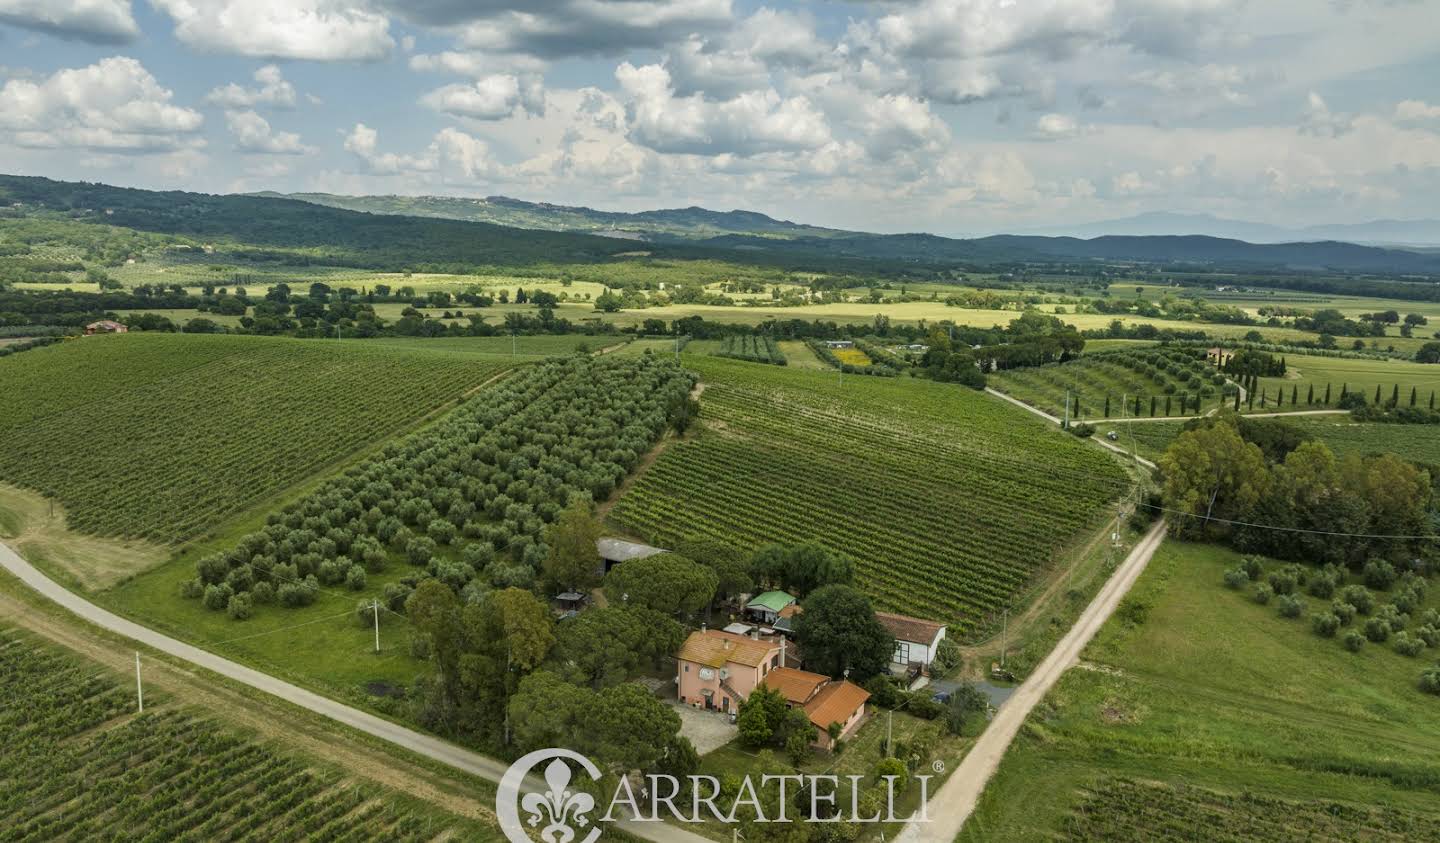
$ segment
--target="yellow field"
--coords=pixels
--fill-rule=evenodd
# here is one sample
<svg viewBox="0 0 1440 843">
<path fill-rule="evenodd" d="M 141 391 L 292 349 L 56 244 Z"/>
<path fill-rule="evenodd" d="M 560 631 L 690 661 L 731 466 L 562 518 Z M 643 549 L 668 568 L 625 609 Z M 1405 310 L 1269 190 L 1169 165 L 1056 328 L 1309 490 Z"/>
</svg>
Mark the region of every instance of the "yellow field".
<svg viewBox="0 0 1440 843">
<path fill-rule="evenodd" d="M 842 363 L 858 367 L 870 366 L 871 360 L 864 352 L 857 348 L 838 348 L 831 351 Z"/>
</svg>

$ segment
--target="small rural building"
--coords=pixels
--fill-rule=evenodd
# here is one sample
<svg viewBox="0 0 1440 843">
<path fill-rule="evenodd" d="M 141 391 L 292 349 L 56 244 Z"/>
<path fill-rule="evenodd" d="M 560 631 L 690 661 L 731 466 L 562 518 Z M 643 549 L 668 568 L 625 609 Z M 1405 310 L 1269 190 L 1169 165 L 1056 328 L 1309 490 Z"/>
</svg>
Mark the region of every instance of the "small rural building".
<svg viewBox="0 0 1440 843">
<path fill-rule="evenodd" d="M 677 694 L 682 704 L 725 712 L 737 711 L 739 704 L 781 663 L 783 644 L 750 636 L 703 628 L 690 634 L 677 654 Z"/>
<path fill-rule="evenodd" d="M 128 332 L 128 327 L 121 323 L 111 320 L 102 320 L 85 325 L 85 335 L 92 335 L 104 333 L 124 333 Z"/>
<path fill-rule="evenodd" d="M 780 591 L 769 591 L 760 594 L 751 599 L 746 605 L 744 611 L 747 617 L 766 626 L 773 626 L 781 616 L 782 612 L 796 603 L 796 598 L 786 592 Z"/>
<path fill-rule="evenodd" d="M 876 618 L 895 639 L 895 649 L 892 659 L 892 668 L 907 669 L 913 667 L 928 668 L 933 660 L 940 641 L 944 639 L 947 628 L 945 624 L 893 613 L 876 612 Z"/>
<path fill-rule="evenodd" d="M 825 345 L 829 348 L 834 349 L 846 349 L 854 347 L 854 342 L 850 340 L 827 340 Z"/>
<path fill-rule="evenodd" d="M 814 745 L 828 750 L 833 748 L 833 741 L 829 733 L 830 724 L 840 723 L 840 738 L 848 737 L 864 719 L 869 693 L 859 686 L 846 680 L 834 680 L 824 675 L 786 667 L 776 667 L 761 683 L 783 695 L 790 707 L 803 709 L 819 733 Z"/>
<path fill-rule="evenodd" d="M 596 540 L 597 553 L 603 562 L 604 571 L 607 572 L 616 565 L 629 560 L 644 558 L 669 551 L 647 545 L 618 538 L 606 537 Z"/>
</svg>

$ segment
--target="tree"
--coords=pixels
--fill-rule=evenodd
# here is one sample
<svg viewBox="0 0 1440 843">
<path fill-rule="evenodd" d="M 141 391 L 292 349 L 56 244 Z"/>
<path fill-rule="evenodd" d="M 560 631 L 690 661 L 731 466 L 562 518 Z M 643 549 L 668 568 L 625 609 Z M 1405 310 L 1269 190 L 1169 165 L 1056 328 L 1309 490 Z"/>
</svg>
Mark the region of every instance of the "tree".
<svg viewBox="0 0 1440 843">
<path fill-rule="evenodd" d="M 894 654 L 894 639 L 876 618 L 869 599 L 859 590 L 847 585 L 827 585 L 816 590 L 804 601 L 804 610 L 795 621 L 796 636 L 808 668 L 837 678 L 842 676 L 848 668 L 856 681 L 862 681 L 885 670 Z"/>
<path fill-rule="evenodd" d="M 623 300 L 618 296 L 610 292 L 606 292 L 596 297 L 594 304 L 596 309 L 609 313 L 617 312 L 622 308 Z"/>
<path fill-rule="evenodd" d="M 740 703 L 737 718 L 737 724 L 742 742 L 754 749 L 770 744 L 783 724 L 787 710 L 787 701 L 781 694 L 762 683 L 754 689 L 746 699 Z"/>
<path fill-rule="evenodd" d="M 1166 507 L 1176 513 L 1170 516 L 1178 535 L 1195 536 L 1206 530 L 1220 531 L 1208 518 L 1232 519 L 1248 510 L 1270 491 L 1272 479 L 1260 448 L 1243 440 L 1232 423 L 1221 422 L 1209 427 L 1181 433 L 1158 461 L 1165 476 L 1163 496 Z"/>
<path fill-rule="evenodd" d="M 1440 342 L 1426 342 L 1417 352 L 1415 358 L 1417 362 L 1433 364 L 1440 363 Z"/>
<path fill-rule="evenodd" d="M 714 570 L 674 553 L 662 553 L 639 559 L 632 559 L 617 566 L 606 576 L 604 585 L 607 598 L 612 604 L 647 607 L 669 616 L 679 613 L 692 614 L 712 603 L 719 579 Z"/>
<path fill-rule="evenodd" d="M 509 703 L 509 717 L 513 743 L 520 752 L 572 744 L 587 710 L 593 703 L 593 693 L 584 688 L 578 688 L 547 670 L 539 670 L 522 679 Z"/>
<path fill-rule="evenodd" d="M 763 547 L 751 558 L 750 569 L 757 582 L 796 592 L 801 597 L 823 586 L 835 584 L 850 585 L 854 579 L 854 566 L 850 560 L 815 542 L 795 545 L 772 544 Z"/>
<path fill-rule="evenodd" d="M 654 767 L 658 763 L 679 732 L 682 720 L 672 707 L 659 700 L 641 685 L 628 683 L 604 689 L 598 693 L 585 721 L 592 757 L 599 759 L 613 770 L 620 773 Z"/>
<path fill-rule="evenodd" d="M 567 507 L 558 514 L 554 522 L 546 531 L 545 543 L 549 551 L 541 567 L 547 584 L 558 591 L 587 591 L 599 582 L 601 562 L 596 543 L 603 533 L 600 523 L 594 516 L 589 499 L 583 496 L 574 496 Z"/>
<path fill-rule="evenodd" d="M 683 540 L 675 545 L 676 553 L 713 569 L 717 575 L 716 599 L 730 598 L 753 591 L 754 585 L 748 561 L 738 549 L 722 541 L 704 538 L 692 538 Z"/>
<path fill-rule="evenodd" d="M 571 681 L 597 689 L 626 681 L 647 665 L 655 665 L 678 650 L 684 640 L 684 630 L 678 622 L 653 610 L 641 607 L 609 606 L 587 610 L 560 627 L 557 644 L 552 654 L 555 669 Z"/>
</svg>

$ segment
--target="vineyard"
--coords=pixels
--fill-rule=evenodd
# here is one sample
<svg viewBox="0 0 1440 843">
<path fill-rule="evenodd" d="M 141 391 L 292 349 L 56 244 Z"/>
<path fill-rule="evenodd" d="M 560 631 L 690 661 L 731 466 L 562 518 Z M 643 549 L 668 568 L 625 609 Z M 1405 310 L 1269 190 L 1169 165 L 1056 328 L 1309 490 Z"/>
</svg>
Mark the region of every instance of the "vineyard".
<svg viewBox="0 0 1440 843">
<path fill-rule="evenodd" d="M 232 550 L 202 558 L 183 592 L 209 608 L 242 620 L 262 604 L 302 607 L 314 601 L 323 585 L 364 589 L 367 573 L 377 573 L 398 557 L 461 591 L 471 585 L 530 585 L 548 550 L 543 542 L 544 529 L 577 492 L 599 501 L 608 497 L 666 429 L 694 382 L 671 359 L 647 355 L 606 357 L 577 356 L 524 368 L 474 397 L 433 426 L 396 443 L 271 516 L 263 530 L 244 536 Z M 390 602 L 403 605 L 403 594 Z"/>
<path fill-rule="evenodd" d="M 134 334 L 84 338 L 0 360 L 0 441 L 0 478 L 54 496 L 66 506 L 71 527 L 84 532 L 174 542 L 193 537 L 259 497 L 287 487 L 360 448 L 394 434 L 492 377 L 509 359 L 253 336 Z"/>
<path fill-rule="evenodd" d="M 1070 417 L 1089 419 L 1129 416 L 1193 415 L 1218 405 L 1235 388 L 1205 360 L 1204 349 L 1170 348 L 1149 348 L 1096 353 L 1060 363 L 1001 371 L 991 376 L 989 385 L 1053 415 L 1063 416 L 1068 391 L 1071 400 Z"/>
<path fill-rule="evenodd" d="M 782 366 L 787 364 L 786 358 L 779 348 L 777 343 L 771 337 L 751 334 L 730 334 L 723 339 L 719 350 L 713 353 L 717 356 L 754 362 L 768 363 Z"/>
<path fill-rule="evenodd" d="M 495 831 L 461 819 L 414 811 L 383 791 L 279 753 L 208 718 L 172 708 L 148 693 L 146 714 L 135 714 L 134 691 L 97 666 L 42 645 L 12 630 L 0 629 L 0 766 L 0 841 L 24 843 L 65 839 L 423 841 L 463 831 L 466 839 L 500 839 Z"/>
<path fill-rule="evenodd" d="M 1290 801 L 1248 793 L 1232 795 L 1193 787 L 1113 780 L 1088 794 L 1071 816 L 1063 839 L 1071 841 L 1099 841 L 1202 840 L 1218 843 L 1250 843 L 1254 841 L 1321 840 L 1414 841 L 1440 839 L 1436 815 L 1328 801 Z"/>
<path fill-rule="evenodd" d="M 1051 432 L 1011 408 L 966 390 L 926 381 L 847 380 L 842 388 L 823 373 L 755 368 L 717 360 L 690 361 L 705 383 L 704 408 L 707 430 L 666 450 L 610 512 L 611 521 L 663 545 L 694 537 L 716 538 L 747 549 L 771 542 L 817 541 L 855 559 L 861 583 L 882 608 L 948 620 L 963 632 L 999 611 L 1083 528 L 1096 522 L 1105 502 L 1124 493 L 1126 475 L 1101 451 Z"/>
</svg>

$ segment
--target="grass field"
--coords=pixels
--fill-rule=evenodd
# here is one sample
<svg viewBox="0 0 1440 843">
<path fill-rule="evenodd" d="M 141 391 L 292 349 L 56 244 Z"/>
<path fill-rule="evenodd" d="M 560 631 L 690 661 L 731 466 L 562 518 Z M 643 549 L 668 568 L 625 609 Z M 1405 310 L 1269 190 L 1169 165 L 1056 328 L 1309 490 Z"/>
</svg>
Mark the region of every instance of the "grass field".
<svg viewBox="0 0 1440 843">
<path fill-rule="evenodd" d="M 171 542 L 195 536 L 252 501 L 293 484 L 361 448 L 398 433 L 493 376 L 509 359 L 369 345 L 271 338 L 206 335 L 127 334 L 74 340 L 0 360 L 0 393 L 8 396 L 0 410 L 0 479 L 56 496 L 67 510 L 70 526 L 77 531 Z"/>
<path fill-rule="evenodd" d="M 1284 390 L 1285 406 L 1289 406 L 1292 393 L 1303 403 L 1312 384 L 1319 397 L 1327 385 L 1331 386 L 1333 396 L 1337 401 L 1342 385 L 1363 392 L 1368 401 L 1373 401 L 1376 387 L 1381 387 L 1382 400 L 1389 400 L 1396 385 L 1400 386 L 1402 402 L 1408 402 L 1411 388 L 1418 390 L 1418 402 L 1423 405 L 1427 403 L 1431 392 L 1440 391 L 1440 366 L 1393 360 L 1356 359 L 1285 355 L 1289 370 L 1284 378 L 1261 378 L 1260 389 L 1273 400 L 1279 391 Z"/>
<path fill-rule="evenodd" d="M 834 376 L 797 367 L 770 367 L 686 354 L 685 365 L 701 374 L 704 429 L 667 449 L 610 512 L 614 523 L 662 545 L 689 536 L 711 536 L 748 549 L 773 541 L 818 541 L 856 559 L 860 581 L 881 607 L 951 621 L 953 634 L 974 630 L 1011 601 L 1084 527 L 1098 522 L 1104 502 L 1120 495 L 1128 484 L 1124 473 L 1106 454 L 1033 420 L 1027 413 L 963 388 L 915 379 L 853 378 L 840 385 Z"/>
<path fill-rule="evenodd" d="M 1031 716 L 959 839 L 966 841 L 1217 839 L 1272 841 L 1315 839 L 1435 840 L 1440 834 L 1440 718 L 1435 717 L 1436 699 L 1415 689 L 1419 673 L 1434 657 L 1407 658 L 1374 644 L 1355 654 L 1312 633 L 1307 619 L 1287 620 L 1221 584 L 1222 571 L 1237 564 L 1235 554 L 1217 547 L 1168 542 L 1161 548 L 1127 600 L 1144 607 L 1139 624 L 1118 612 L 1086 651 L 1083 667 L 1072 669 Z"/>
<path fill-rule="evenodd" d="M 1347 413 L 1330 416 L 1297 416 L 1282 419 L 1325 443 L 1338 455 L 1392 452 L 1411 460 L 1429 463 L 1440 463 L 1440 426 L 1363 423 L 1355 423 Z M 1181 431 L 1182 422 L 1144 422 L 1132 425 L 1113 421 L 1108 424 L 1099 424 L 1100 431 L 1116 430 L 1119 435 L 1118 444 L 1128 449 L 1134 440 L 1135 450 L 1139 455 L 1153 460 L 1161 454 Z"/>
</svg>

